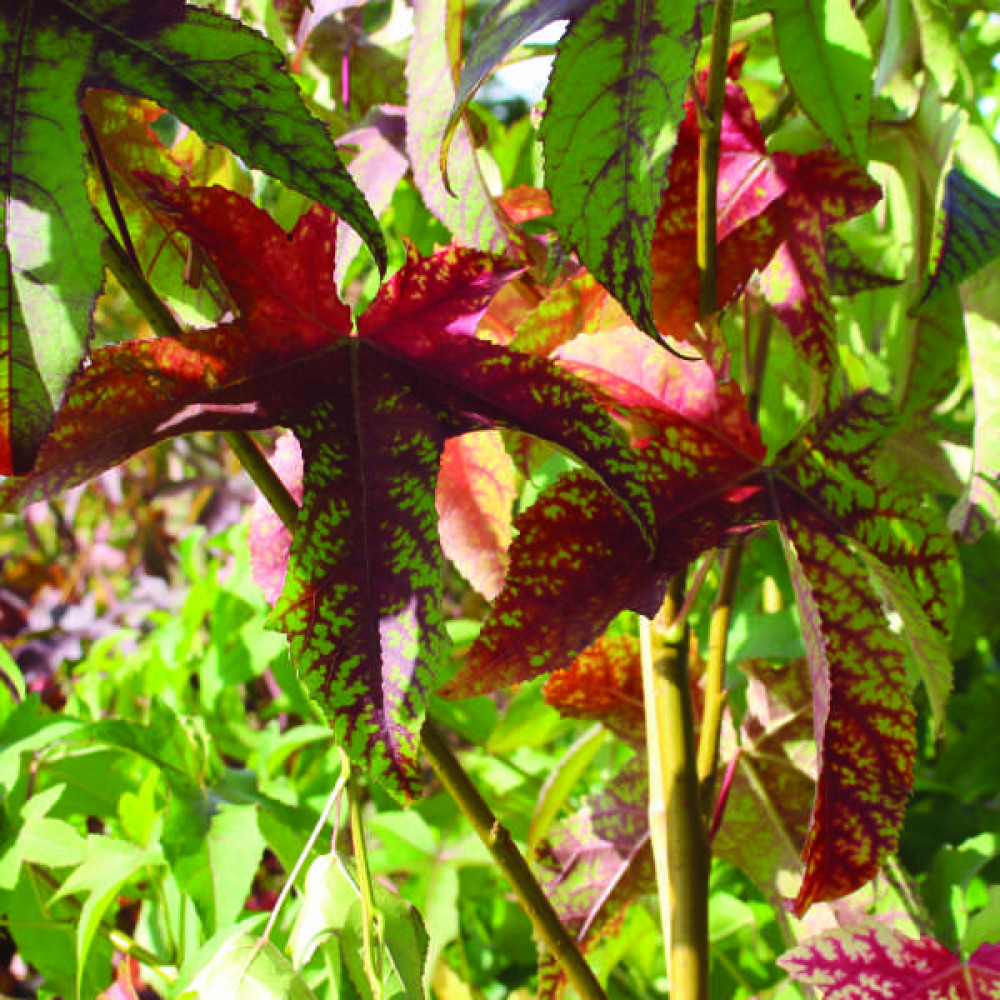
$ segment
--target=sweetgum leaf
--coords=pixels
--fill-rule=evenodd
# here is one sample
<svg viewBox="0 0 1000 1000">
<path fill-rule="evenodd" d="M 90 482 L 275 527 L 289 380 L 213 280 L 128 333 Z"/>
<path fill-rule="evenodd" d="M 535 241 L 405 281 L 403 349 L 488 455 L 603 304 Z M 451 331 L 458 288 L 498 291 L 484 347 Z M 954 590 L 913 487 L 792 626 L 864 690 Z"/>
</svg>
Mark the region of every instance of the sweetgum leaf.
<svg viewBox="0 0 1000 1000">
<path fill-rule="evenodd" d="M 866 33 L 848 0 L 770 0 L 779 60 L 792 89 L 805 111 L 834 144 L 838 151 L 862 164 L 867 161 L 868 131 L 873 69 L 873 60 Z"/>
<path fill-rule="evenodd" d="M 930 254 L 930 271 L 915 310 L 922 311 L 939 296 L 960 283 L 1000 255 L 1000 198 L 957 168 L 953 168 L 945 178 L 943 200 L 936 220 L 933 245 Z"/>
<path fill-rule="evenodd" d="M 785 953 L 777 962 L 795 980 L 817 988 L 821 1000 L 844 1000 L 861 995 L 876 995 L 887 1000 L 946 1000 L 986 1000 L 1000 992 L 1000 944 L 984 944 L 965 962 L 931 937 L 910 938 L 884 924 L 834 931 L 809 940 Z"/>
<path fill-rule="evenodd" d="M 754 111 L 743 89 L 735 82 L 727 81 L 723 108 L 717 200 L 717 302 L 724 307 L 738 294 L 754 271 L 766 267 L 785 235 L 784 217 L 777 209 L 788 184 L 770 162 Z M 704 348 L 693 335 L 699 307 L 699 276 L 696 247 L 699 132 L 693 101 L 687 101 L 670 167 L 669 182 L 660 206 L 652 241 L 652 308 L 659 333 L 683 341 L 692 341 Z"/>
<path fill-rule="evenodd" d="M 642 894 L 655 888 L 655 872 L 647 816 L 648 781 L 643 760 L 636 758 L 623 768 L 605 790 L 587 798 L 579 811 L 555 826 L 538 850 L 539 879 L 561 920 L 584 952 L 617 927 L 629 906 Z M 564 975 L 550 954 L 543 954 L 539 961 L 540 997 L 557 998 L 565 986 Z"/>
<path fill-rule="evenodd" d="M 682 119 L 684 95 L 697 47 L 697 4 L 691 0 L 655 0 L 649 4 L 630 0 L 602 0 L 573 22 L 560 44 L 547 91 L 547 109 L 540 131 L 546 161 L 546 185 L 552 195 L 556 229 L 566 246 L 577 251 L 585 266 L 620 302 L 650 336 L 657 337 L 651 303 L 650 247 L 677 126 Z"/>
<path fill-rule="evenodd" d="M 85 354 L 91 332 L 91 314 L 104 274 L 99 250 L 104 237 L 86 197 L 83 144 L 73 95 L 82 88 L 94 47 L 94 38 L 78 25 L 64 20 L 53 8 L 22 2 L 0 13 L 0 98 L 6 111 L 0 124 L 0 160 L 4 164 L 0 184 L 0 260 L 0 475 L 22 474 L 30 469 L 71 378 Z"/>
<path fill-rule="evenodd" d="M 653 506 L 628 442 L 583 384 L 551 362 L 479 340 L 472 335 L 490 298 L 511 272 L 485 254 L 451 247 L 425 259 L 413 256 L 381 290 L 351 335 L 349 313 L 333 289 L 334 218 L 324 206 L 312 206 L 288 235 L 252 203 L 220 188 L 184 189 L 146 177 L 151 197 L 197 244 L 226 285 L 240 316 L 210 330 L 117 345 L 99 352 L 75 385 L 33 475 L 3 484 L 0 502 L 42 494 L 83 480 L 151 443 L 196 428 L 292 427 L 302 445 L 305 471 L 303 506 L 276 618 L 288 633 L 306 684 L 322 697 L 338 735 L 372 775 L 403 795 L 416 788 L 416 748 L 426 689 L 442 653 L 440 555 L 434 505 L 439 456 L 446 437 L 497 423 L 538 434 L 578 455 L 622 500 L 621 515 L 641 552 L 649 553 L 653 535 Z M 594 482 L 608 505 L 619 506 Z"/>
<path fill-rule="evenodd" d="M 882 606 L 865 567 L 846 544 L 826 533 L 822 519 L 810 510 L 782 509 L 782 532 L 803 628 L 814 689 L 814 726 L 819 757 L 819 778 L 804 852 L 805 872 L 793 908 L 800 917 L 813 903 L 842 897 L 874 877 L 885 856 L 894 851 L 910 791 L 916 746 L 913 711 L 905 668 L 905 649 L 901 638 L 887 627 Z"/>
<path fill-rule="evenodd" d="M 439 534 L 444 552 L 471 584 L 490 601 L 501 589 L 508 562 L 507 554 L 512 538 L 512 507 L 516 497 L 515 468 L 504 447 L 501 435 L 496 431 L 482 431 L 449 439 L 445 446 L 440 465 L 436 495 Z"/>
<path fill-rule="evenodd" d="M 658 544 L 651 560 L 636 530 L 618 505 L 592 481 L 577 473 L 565 477 L 518 518 L 507 580 L 480 635 L 459 672 L 441 691 L 448 697 L 475 695 L 567 666 L 602 633 L 614 615 L 626 608 L 648 615 L 655 614 L 670 576 L 702 551 L 723 543 L 729 532 L 761 518 L 761 493 L 752 480 L 764 456 L 758 433 L 748 419 L 736 383 L 718 387 L 707 364 L 682 362 L 632 328 L 582 337 L 563 352 L 564 360 L 602 390 L 610 407 L 631 406 L 630 418 L 643 443 L 635 457 L 652 499 Z M 676 366 L 683 366 L 685 378 L 676 378 Z"/>
<path fill-rule="evenodd" d="M 830 293 L 837 295 L 850 295 L 869 290 L 885 288 L 901 285 L 904 279 L 891 277 L 877 268 L 870 266 L 857 255 L 847 241 L 835 232 L 831 230 L 826 233 L 825 242 L 826 268 L 830 284 Z"/>
<path fill-rule="evenodd" d="M 762 289 L 778 316 L 789 330 L 797 348 L 808 361 L 824 373 L 832 370 L 836 361 L 834 313 L 826 264 L 825 231 L 830 226 L 868 211 L 880 200 L 882 190 L 862 169 L 827 150 L 817 150 L 798 156 L 786 153 L 775 153 L 771 160 L 787 186 L 782 208 L 786 238 L 761 276 Z"/>
</svg>

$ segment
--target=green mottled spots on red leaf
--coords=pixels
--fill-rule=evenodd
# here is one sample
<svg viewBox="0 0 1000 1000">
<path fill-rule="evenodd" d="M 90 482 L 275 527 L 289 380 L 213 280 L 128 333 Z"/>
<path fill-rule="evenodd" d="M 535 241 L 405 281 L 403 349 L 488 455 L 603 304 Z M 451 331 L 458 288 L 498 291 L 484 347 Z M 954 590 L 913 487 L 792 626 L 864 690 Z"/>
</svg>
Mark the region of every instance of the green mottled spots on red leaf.
<svg viewBox="0 0 1000 1000">
<path fill-rule="evenodd" d="M 815 902 L 839 898 L 873 878 L 885 856 L 894 851 L 911 787 L 916 744 L 914 730 L 915 714 L 910 700 L 903 640 L 887 627 L 881 597 L 873 587 L 864 564 L 850 549 L 844 539 L 829 535 L 821 518 L 811 510 L 792 511 L 790 500 L 781 517 L 814 686 L 814 724 L 819 755 L 819 778 L 810 827 L 803 853 L 806 871 L 793 907 L 800 916 Z"/>
<path fill-rule="evenodd" d="M 957 551 L 942 514 L 936 508 L 900 491 L 879 477 L 877 463 L 879 446 L 900 419 L 888 400 L 870 392 L 853 397 L 823 419 L 808 439 L 808 448 L 790 451 L 779 463 L 782 477 L 810 496 L 827 521 L 827 530 L 852 536 L 889 606 L 903 619 L 903 632 L 910 654 L 927 689 L 936 722 L 940 723 L 951 684 L 952 668 L 948 645 L 956 612 Z"/>
<path fill-rule="evenodd" d="M 284 589 L 273 618 L 288 635 L 298 669 L 356 759 L 365 760 L 376 778 L 407 794 L 419 787 L 416 753 L 426 691 L 442 656 L 444 639 L 441 605 L 442 559 L 438 545 L 434 490 L 442 438 L 433 415 L 375 356 L 357 349 L 341 387 L 331 386 L 332 401 L 316 407 L 294 427 L 302 446 L 305 468 L 304 497 Z"/>
<path fill-rule="evenodd" d="M 850 1000 L 862 996 L 877 996 L 885 1000 L 986 1000 L 1000 996 L 1000 944 L 983 944 L 964 962 L 932 937 L 911 938 L 885 924 L 881 923 L 824 933 L 788 951 L 777 961 L 792 979 L 815 988 L 821 1000 Z"/>
<path fill-rule="evenodd" d="M 667 353 L 636 331 L 621 353 L 601 351 L 611 343 L 610 335 L 599 334 L 578 340 L 579 350 L 565 351 L 604 395 L 605 405 L 620 412 L 625 403 L 633 433 L 643 441 L 634 458 L 652 501 L 659 544 L 651 557 L 623 511 L 595 482 L 579 474 L 566 477 L 518 518 L 507 579 L 492 612 L 460 671 L 444 689 L 450 697 L 481 693 L 570 665 L 573 659 L 602 634 L 609 621 L 623 608 L 654 615 L 670 577 L 703 550 L 724 544 L 729 534 L 762 518 L 763 489 L 757 478 L 763 451 L 757 430 L 749 421 L 736 386 L 717 387 L 706 365 L 693 375 L 697 389 L 691 393 L 673 385 L 660 368 L 672 364 Z M 649 350 L 643 376 L 647 389 L 595 364 L 604 359 L 611 367 L 640 358 Z"/>
<path fill-rule="evenodd" d="M 637 746 L 643 746 L 645 738 L 645 722 L 638 640 L 632 636 L 601 637 L 577 658 L 569 669 L 557 671 L 550 676 L 542 690 L 545 701 L 567 716 L 599 721 L 621 738 Z"/>
<path fill-rule="evenodd" d="M 867 212 L 879 201 L 882 191 L 863 169 L 828 150 L 821 149 L 798 156 L 785 153 L 774 153 L 772 161 L 787 189 L 781 209 L 786 237 L 762 275 L 762 287 L 775 312 L 789 330 L 797 347 L 806 359 L 822 371 L 832 370 L 836 360 L 834 313 L 826 264 L 825 233 L 830 226 Z"/>
</svg>

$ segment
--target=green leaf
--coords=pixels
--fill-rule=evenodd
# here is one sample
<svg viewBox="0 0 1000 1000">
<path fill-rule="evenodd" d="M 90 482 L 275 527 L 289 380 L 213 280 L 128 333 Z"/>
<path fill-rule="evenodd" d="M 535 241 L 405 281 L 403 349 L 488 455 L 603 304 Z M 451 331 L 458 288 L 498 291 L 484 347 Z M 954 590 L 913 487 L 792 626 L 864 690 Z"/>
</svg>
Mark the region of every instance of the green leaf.
<svg viewBox="0 0 1000 1000">
<path fill-rule="evenodd" d="M 355 986 L 363 997 L 371 997 L 370 986 L 361 968 L 362 914 L 360 895 L 356 880 L 336 854 L 328 854 L 315 859 L 307 874 L 303 903 L 289 939 L 289 949 L 296 967 L 301 967 L 320 943 L 333 936 L 338 939 L 342 955 Z M 375 907 L 382 918 L 381 942 L 388 973 L 387 996 L 393 996 L 401 989 L 406 998 L 422 998 L 424 994 L 422 981 L 428 938 L 417 910 L 397 894 L 376 883 L 374 887 Z"/>
<path fill-rule="evenodd" d="M 931 248 L 929 273 L 914 311 L 920 315 L 942 294 L 958 285 L 1000 255 L 1000 196 L 988 190 L 956 167 L 945 176 L 943 198 L 935 223 L 934 240 Z"/>
<path fill-rule="evenodd" d="M 863 164 L 868 160 L 868 124 L 872 84 L 873 62 L 866 34 L 848 0 L 772 0 L 774 33 L 781 65 L 792 89 L 806 112 L 840 152 Z"/>
<path fill-rule="evenodd" d="M 610 290 L 646 332 L 657 338 L 651 304 L 651 243 L 678 126 L 684 115 L 684 97 L 697 47 L 696 4 L 690 0 L 601 0 L 573 23 L 561 43 L 547 91 L 547 109 L 540 131 L 545 153 L 547 189 L 551 192 L 557 232 L 600 282 Z"/>
<path fill-rule="evenodd" d="M 65 785 L 58 785 L 33 795 L 23 806 L 20 813 L 21 825 L 14 841 L 0 857 L 0 889 L 13 889 L 18 882 L 23 864 L 28 863 L 50 868 L 66 867 L 79 864 L 85 856 L 85 840 L 75 828 L 65 820 L 47 817 L 47 813 L 56 803 L 65 789 Z"/>
<path fill-rule="evenodd" d="M 387 250 L 379 224 L 340 158 L 323 124 L 307 111 L 294 80 L 284 71 L 284 56 L 269 41 L 241 22 L 188 6 L 183 20 L 150 38 L 129 38 L 117 33 L 96 48 L 92 73 L 105 85 L 124 92 L 149 97 L 167 107 L 198 132 L 205 141 L 223 143 L 252 166 L 260 168 L 306 196 L 328 205 L 363 237 L 383 274 L 387 265 Z M 69 0 L 57 0 L 82 16 L 95 36 L 105 35 L 100 21 Z"/>
<path fill-rule="evenodd" d="M 246 933 L 239 933 L 224 944 L 181 994 L 177 1000 L 315 1000 L 315 996 L 288 959 L 273 943 Z"/>
<path fill-rule="evenodd" d="M 407 67 L 406 143 L 415 182 L 428 208 L 451 232 L 456 242 L 491 252 L 501 252 L 507 248 L 509 239 L 480 167 L 470 134 L 464 123 L 456 125 L 449 152 L 448 188 L 441 174 L 439 151 L 455 94 L 446 38 L 448 19 L 455 16 L 452 5 L 443 0 L 420 0 L 414 6 L 414 31 Z"/>
<path fill-rule="evenodd" d="M 5 111 L 0 123 L 0 232 L 0 325 L 0 475 L 20 474 L 29 470 L 72 376 L 85 354 L 91 331 L 91 312 L 102 283 L 103 269 L 100 253 L 103 235 L 86 196 L 84 162 L 85 152 L 73 95 L 82 87 L 93 49 L 92 36 L 48 7 L 26 2 L 0 14 L 0 101 Z"/>
<path fill-rule="evenodd" d="M 105 836 L 91 835 L 86 840 L 86 857 L 60 886 L 53 897 L 53 902 L 80 891 L 88 893 L 80 912 L 76 929 L 77 995 L 83 996 L 83 975 L 94 939 L 106 912 L 121 888 L 136 875 L 163 863 L 163 858 L 159 851 L 150 851 L 124 841 Z"/>
<path fill-rule="evenodd" d="M 257 807 L 253 805 L 237 805 L 221 801 L 209 790 L 187 796 L 173 795 L 167 811 L 162 836 L 164 853 L 183 892 L 192 899 L 207 936 L 234 922 L 247 898 L 265 846 L 257 821 Z"/>
<path fill-rule="evenodd" d="M 961 100 L 972 92 L 973 82 L 963 57 L 952 10 L 941 0 L 913 0 L 912 5 L 915 14 L 923 62 L 934 78 L 943 97 Z M 961 95 L 953 94 L 961 82 Z"/>
</svg>

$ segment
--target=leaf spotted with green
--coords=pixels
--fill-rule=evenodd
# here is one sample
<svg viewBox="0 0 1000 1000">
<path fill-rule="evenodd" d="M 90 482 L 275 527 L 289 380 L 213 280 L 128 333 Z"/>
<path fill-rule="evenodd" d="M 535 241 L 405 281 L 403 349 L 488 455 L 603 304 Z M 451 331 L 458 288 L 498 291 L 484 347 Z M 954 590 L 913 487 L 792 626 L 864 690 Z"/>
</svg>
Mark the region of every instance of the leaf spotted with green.
<svg viewBox="0 0 1000 1000">
<path fill-rule="evenodd" d="M 912 771 L 916 748 L 915 719 L 906 672 L 906 650 L 900 637 L 887 628 L 882 604 L 863 562 L 844 543 L 826 532 L 822 520 L 810 511 L 783 511 L 782 524 L 813 680 L 815 729 L 819 759 L 819 780 L 803 856 L 807 867 L 793 906 L 800 916 L 814 903 L 843 896 L 873 878 L 886 855 L 894 851 L 912 784 Z"/>
<path fill-rule="evenodd" d="M 627 0 L 602 0 L 573 22 L 561 43 L 547 91 L 547 110 L 540 129 L 546 160 L 546 184 L 552 196 L 556 231 L 595 276 L 618 299 L 646 332 L 656 336 L 651 305 L 650 245 L 678 123 L 682 120 L 684 94 L 697 46 L 696 17 L 697 5 L 689 0 L 652 0 L 648 4 Z"/>
<path fill-rule="evenodd" d="M 284 587 L 272 618 L 289 637 L 293 656 L 305 683 L 326 711 L 338 741 L 372 773 L 413 794 L 419 786 L 416 764 L 424 698 L 445 649 L 440 595 L 443 560 L 438 543 L 434 491 L 443 435 L 433 412 L 407 384 L 407 376 L 353 341 L 348 348 L 340 384 L 329 379 L 330 401 L 317 404 L 291 426 L 302 445 L 305 472 L 303 498 Z"/>
<path fill-rule="evenodd" d="M 968 960 L 964 962 L 932 937 L 911 938 L 883 924 L 830 932 L 809 940 L 786 953 L 777 961 L 794 980 L 815 987 L 821 1000 L 846 1000 L 861 995 L 882 997 L 886 1000 L 987 1000 L 1000 994 L 1000 944 L 982 944 Z"/>
<path fill-rule="evenodd" d="M 153 442 L 194 429 L 244 429 L 278 425 L 293 428 L 302 446 L 305 465 L 302 513 L 276 618 L 287 632 L 306 683 L 323 701 L 338 734 L 374 775 L 405 795 L 417 785 L 416 748 L 427 686 L 442 655 L 440 552 L 434 497 L 444 439 L 473 429 L 503 425 L 538 434 L 576 454 L 619 497 L 639 551 L 649 551 L 653 532 L 651 502 L 625 435 L 580 381 L 549 361 L 476 339 L 474 330 L 489 300 L 512 272 L 501 262 L 477 252 L 450 247 L 426 259 L 413 255 L 357 321 L 357 334 L 332 282 L 336 221 L 325 207 L 313 206 L 288 234 L 248 201 L 220 188 L 177 188 L 146 175 L 149 197 L 206 255 L 238 308 L 238 318 L 211 329 L 122 344 L 99 351 L 75 384 L 32 475 L 3 484 L 0 501 L 41 496 L 87 479 Z M 617 510 L 619 504 L 592 478 L 592 486 Z"/>
<path fill-rule="evenodd" d="M 629 422 L 637 439 L 636 462 L 652 499 L 658 545 L 651 558 L 626 515 L 595 482 L 580 474 L 568 475 L 518 518 L 507 580 L 478 639 L 460 671 L 442 690 L 449 698 L 482 693 L 567 666 L 602 633 L 613 617 L 625 608 L 653 616 L 671 576 L 703 550 L 724 543 L 730 532 L 761 519 L 762 493 L 752 480 L 764 455 L 758 435 L 747 416 L 736 385 L 718 387 L 707 364 L 682 362 L 633 328 L 580 338 L 559 353 L 561 362 L 584 376 L 613 408 L 629 407 Z M 677 364 L 690 370 L 685 380 L 671 378 Z"/>
<path fill-rule="evenodd" d="M 862 169 L 827 150 L 817 150 L 797 156 L 787 153 L 775 153 L 771 160 L 787 186 L 781 210 L 786 237 L 760 278 L 765 295 L 791 334 L 795 345 L 807 360 L 823 372 L 831 371 L 837 361 L 833 306 L 830 297 L 830 279 L 827 271 L 825 233 L 828 227 L 868 211 L 880 200 L 882 190 Z"/>
</svg>

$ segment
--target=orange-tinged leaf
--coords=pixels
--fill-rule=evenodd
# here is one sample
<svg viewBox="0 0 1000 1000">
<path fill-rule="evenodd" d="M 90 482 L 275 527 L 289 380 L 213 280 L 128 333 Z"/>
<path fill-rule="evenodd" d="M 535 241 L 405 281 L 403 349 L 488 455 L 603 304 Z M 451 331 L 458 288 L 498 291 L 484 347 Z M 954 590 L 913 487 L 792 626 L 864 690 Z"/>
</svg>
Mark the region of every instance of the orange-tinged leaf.
<svg viewBox="0 0 1000 1000">
<path fill-rule="evenodd" d="M 579 656 L 568 669 L 554 672 L 543 687 L 543 695 L 547 703 L 568 717 L 598 720 L 627 743 L 642 747 L 645 741 L 645 721 L 638 639 L 629 635 L 601 637 Z"/>
<path fill-rule="evenodd" d="M 516 495 L 514 466 L 497 431 L 479 431 L 447 440 L 441 460 L 436 495 L 439 534 L 444 552 L 469 582 L 486 598 L 492 600 L 501 589 L 508 564 L 507 554 L 512 538 L 512 508 Z"/>
</svg>

